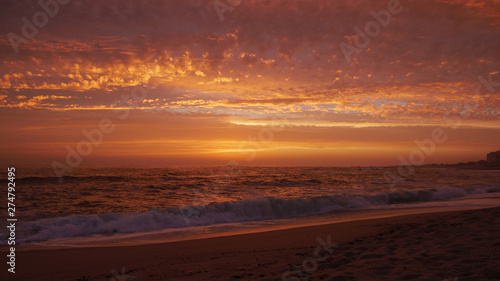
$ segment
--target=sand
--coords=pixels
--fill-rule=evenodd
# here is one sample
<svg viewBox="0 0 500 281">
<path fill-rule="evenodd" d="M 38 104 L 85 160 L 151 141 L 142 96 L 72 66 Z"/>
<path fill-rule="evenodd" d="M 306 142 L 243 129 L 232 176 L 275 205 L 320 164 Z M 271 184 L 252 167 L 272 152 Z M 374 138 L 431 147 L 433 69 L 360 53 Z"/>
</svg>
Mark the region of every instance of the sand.
<svg viewBox="0 0 500 281">
<path fill-rule="evenodd" d="M 0 280 L 137 280 L 355 280 L 500 280 L 500 208 L 419 214 L 353 221 L 264 232 L 167 243 L 116 247 L 36 249 L 18 246 L 16 274 L 7 274 L 6 264 L 0 275 Z M 5 258 L 6 248 L 2 246 L 2 254 Z"/>
</svg>

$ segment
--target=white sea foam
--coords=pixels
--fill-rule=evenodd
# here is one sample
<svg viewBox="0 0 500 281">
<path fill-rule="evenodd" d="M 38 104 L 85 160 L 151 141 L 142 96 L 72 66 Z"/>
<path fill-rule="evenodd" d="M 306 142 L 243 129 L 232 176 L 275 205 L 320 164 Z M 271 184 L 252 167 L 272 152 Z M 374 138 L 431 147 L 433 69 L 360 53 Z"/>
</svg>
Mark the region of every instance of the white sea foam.
<svg viewBox="0 0 500 281">
<path fill-rule="evenodd" d="M 400 203 L 435 201 L 465 196 L 469 194 L 477 194 L 489 192 L 500 192 L 500 185 L 492 185 L 486 188 L 472 188 L 467 190 L 453 187 L 445 187 L 424 191 L 398 191 L 367 195 L 339 195 L 289 199 L 269 197 L 231 202 L 213 203 L 203 206 L 189 206 L 181 208 L 157 209 L 152 209 L 142 212 L 130 213 L 69 216 L 43 219 L 19 224 L 18 229 L 18 242 L 25 243 L 43 241 L 56 238 L 79 237 L 94 235 L 111 235 L 117 233 L 137 233 L 165 229 L 239 222 L 298 217 L 329 213 L 334 211 L 377 206 L 388 206 Z"/>
</svg>

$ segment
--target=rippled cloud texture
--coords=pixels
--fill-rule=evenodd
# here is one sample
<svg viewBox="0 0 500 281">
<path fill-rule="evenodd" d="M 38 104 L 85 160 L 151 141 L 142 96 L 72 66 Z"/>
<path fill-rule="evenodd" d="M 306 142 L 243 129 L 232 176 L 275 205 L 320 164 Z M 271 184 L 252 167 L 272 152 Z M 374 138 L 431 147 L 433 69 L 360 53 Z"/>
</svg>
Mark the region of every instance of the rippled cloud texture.
<svg viewBox="0 0 500 281">
<path fill-rule="evenodd" d="M 96 128 L 102 118 L 116 118 L 116 128 L 87 160 L 86 164 L 219 164 L 226 160 L 245 158 L 243 144 L 265 126 L 284 124 L 284 131 L 275 134 L 273 141 L 257 148 L 260 152 L 252 164 L 382 165 L 397 164 L 397 155 L 415 148 L 414 140 L 428 138 L 433 128 L 440 126 L 448 129 L 449 138 L 427 162 L 449 162 L 481 159 L 487 151 L 498 150 L 500 135 L 499 109 L 500 101 L 500 6 L 497 1 L 457 0 L 384 1 L 380 0 L 281 0 L 267 1 L 243 0 L 234 10 L 225 12 L 222 23 L 211 1 L 190 1 L 74 0 L 58 6 L 58 11 L 30 38 L 26 38 L 26 20 L 32 23 L 34 14 L 43 10 L 37 1 L 6 0 L 1 3 L 0 30 L 0 115 L 3 129 L 0 149 L 5 161 L 19 161 L 29 163 L 48 163 L 65 155 L 64 147 L 82 140 L 81 130 Z M 402 9 L 362 48 L 346 57 L 341 44 L 356 47 L 357 29 L 363 31 L 368 23 L 375 20 L 373 13 L 387 9 L 389 3 Z M 145 99 L 114 102 L 136 85 L 153 85 Z M 451 116 L 462 118 L 461 128 L 455 131 L 446 119 Z M 131 110 L 127 119 L 121 121 L 114 109 Z"/>
</svg>

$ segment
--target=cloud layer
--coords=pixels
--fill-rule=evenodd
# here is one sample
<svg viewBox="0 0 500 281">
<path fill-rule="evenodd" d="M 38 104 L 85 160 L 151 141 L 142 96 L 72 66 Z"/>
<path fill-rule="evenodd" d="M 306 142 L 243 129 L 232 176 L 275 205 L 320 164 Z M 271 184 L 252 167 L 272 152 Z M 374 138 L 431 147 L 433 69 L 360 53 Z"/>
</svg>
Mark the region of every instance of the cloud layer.
<svg viewBox="0 0 500 281">
<path fill-rule="evenodd" d="M 92 120 L 115 114 L 118 110 L 132 113 L 122 123 L 132 126 L 137 122 L 145 124 L 142 142 L 162 141 L 167 150 L 177 154 L 204 153 L 237 150 L 239 140 L 230 136 L 251 135 L 253 130 L 280 122 L 301 135 L 312 135 L 307 139 L 283 133 L 280 145 L 275 141 L 274 150 L 283 147 L 313 149 L 335 148 L 351 141 L 359 148 L 378 147 L 398 142 L 401 128 L 409 126 L 416 132 L 437 126 L 452 126 L 448 120 L 460 118 L 463 126 L 480 131 L 486 150 L 499 144 L 488 136 L 500 129 L 499 115 L 500 101 L 500 6 L 498 1 L 460 0 L 371 0 L 327 1 L 283 0 L 269 1 L 245 0 L 231 11 L 224 11 L 222 23 L 212 1 L 135 1 L 129 0 L 91 1 L 71 1 L 67 4 L 58 4 L 58 11 L 36 30 L 34 37 L 28 39 L 26 23 L 44 19 L 32 17 L 44 9 L 35 1 L 6 0 L 2 3 L 0 35 L 0 107 L 3 119 L 12 114 L 25 117 L 12 121 L 18 130 L 27 130 L 26 136 L 37 130 L 51 144 L 56 139 L 66 139 L 63 145 L 75 141 L 79 137 L 65 138 L 66 128 L 71 125 L 80 130 L 91 124 L 72 123 L 81 118 Z M 165 130 L 185 136 L 185 141 L 206 141 L 205 147 L 181 146 L 167 136 L 155 137 L 158 119 L 168 124 Z M 197 124 L 222 128 L 216 139 L 209 131 L 193 139 L 185 130 L 196 130 Z M 369 133 L 356 135 L 360 128 L 378 128 L 386 137 L 380 140 L 372 139 Z M 374 24 L 379 26 L 379 31 L 361 46 L 358 30 L 369 34 Z M 149 89 L 139 100 L 129 94 L 137 84 Z M 472 140 L 460 133 L 455 143 L 460 146 L 471 146 Z M 12 45 L 13 35 L 26 38 L 16 52 Z M 122 135 L 117 141 L 138 147 L 135 139 Z M 339 128 L 346 128 L 352 137 L 346 139 L 338 135 Z M 358 50 L 347 56 L 341 46 L 349 45 Z M 384 18 L 391 6 L 401 11 Z M 331 132 L 330 137 L 313 137 L 325 130 Z M 34 119 L 40 119 L 35 127 L 29 122 Z M 412 140 L 406 140 L 406 147 L 411 147 Z M 13 144 L 5 140 L 4 148 Z M 30 139 L 26 144 L 38 145 Z M 175 124 L 187 125 L 177 129 Z M 386 24 L 375 23 L 386 19 Z"/>
</svg>

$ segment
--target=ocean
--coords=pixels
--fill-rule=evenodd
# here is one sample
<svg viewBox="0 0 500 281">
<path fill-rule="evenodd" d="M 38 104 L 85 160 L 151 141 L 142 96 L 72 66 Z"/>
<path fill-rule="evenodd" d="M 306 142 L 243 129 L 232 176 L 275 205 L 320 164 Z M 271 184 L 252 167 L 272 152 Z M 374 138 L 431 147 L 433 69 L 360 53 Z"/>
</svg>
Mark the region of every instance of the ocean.
<svg viewBox="0 0 500 281">
<path fill-rule="evenodd" d="M 500 193 L 500 172 L 488 170 L 462 170 L 447 168 L 416 167 L 416 171 L 393 186 L 387 181 L 387 173 L 397 174 L 397 168 L 329 167 L 279 167 L 191 166 L 184 167 L 126 168 L 79 168 L 70 175 L 62 178 L 52 177 L 53 171 L 47 168 L 16 168 L 16 207 L 18 243 L 43 243 L 55 239 L 82 238 L 147 233 L 157 231 L 174 230 L 196 231 L 196 228 L 216 227 L 222 232 L 226 225 L 242 224 L 260 226 L 282 220 L 290 221 L 328 214 L 334 214 L 358 210 L 380 208 L 390 209 L 408 205 L 417 206 L 426 202 L 449 205 L 449 200 L 472 195 Z M 6 198 L 6 188 L 1 194 Z M 2 242 L 7 232 L 2 232 Z"/>
</svg>

